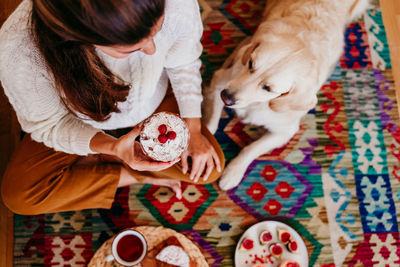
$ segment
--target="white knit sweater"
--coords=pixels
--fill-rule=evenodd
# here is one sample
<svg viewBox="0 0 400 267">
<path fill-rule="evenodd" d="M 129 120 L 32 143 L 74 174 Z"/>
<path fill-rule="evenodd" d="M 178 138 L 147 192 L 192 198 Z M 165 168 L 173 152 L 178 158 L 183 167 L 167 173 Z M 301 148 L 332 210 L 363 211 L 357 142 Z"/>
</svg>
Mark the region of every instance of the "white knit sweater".
<svg viewBox="0 0 400 267">
<path fill-rule="evenodd" d="M 202 24 L 197 0 L 166 0 L 165 18 L 161 29 L 154 38 L 156 46 L 156 54 L 148 55 L 138 51 L 122 59 L 115 59 L 97 50 L 100 57 L 114 74 L 132 85 L 126 101 L 118 104 L 121 113 L 112 113 L 110 119 L 104 122 L 97 122 L 90 119 L 78 119 L 64 107 L 55 89 L 54 82 L 37 47 L 34 43 L 30 31 L 30 12 L 32 7 L 31 0 L 24 0 L 4 24 L 0 30 L 0 79 L 5 92 L 16 112 L 19 121 L 23 130 L 31 134 L 33 139 L 57 150 L 74 154 L 85 155 L 92 152 L 89 147 L 90 139 L 102 129 L 114 129 L 134 126 L 152 114 L 161 102 L 165 95 L 169 77 L 182 117 L 201 117 L 201 111 L 200 106 L 202 101 L 200 68 L 201 64 L 199 57 L 202 51 L 200 40 L 202 33 Z"/>
</svg>

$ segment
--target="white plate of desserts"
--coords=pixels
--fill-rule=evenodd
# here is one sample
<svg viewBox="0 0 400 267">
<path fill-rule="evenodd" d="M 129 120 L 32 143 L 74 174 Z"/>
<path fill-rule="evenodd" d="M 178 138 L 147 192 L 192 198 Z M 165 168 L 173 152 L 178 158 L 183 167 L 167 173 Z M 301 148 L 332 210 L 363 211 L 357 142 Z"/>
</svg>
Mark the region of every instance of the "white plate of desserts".
<svg viewBox="0 0 400 267">
<path fill-rule="evenodd" d="M 263 221 L 252 226 L 243 233 L 236 247 L 235 254 L 235 267 L 308 267 L 308 254 L 307 249 L 303 240 L 295 230 L 286 224 L 276 221 Z"/>
</svg>

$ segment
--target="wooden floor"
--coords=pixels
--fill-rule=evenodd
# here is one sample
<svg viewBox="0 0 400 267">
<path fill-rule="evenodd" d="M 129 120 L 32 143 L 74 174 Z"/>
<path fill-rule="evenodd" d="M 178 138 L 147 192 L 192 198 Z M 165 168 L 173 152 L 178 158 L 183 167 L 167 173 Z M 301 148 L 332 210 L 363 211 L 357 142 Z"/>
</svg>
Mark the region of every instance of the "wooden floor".
<svg viewBox="0 0 400 267">
<path fill-rule="evenodd" d="M 8 160 L 18 141 L 19 131 L 19 126 L 14 113 L 5 96 L 1 87 L 0 88 L 0 145 L 1 149 L 0 154 L 0 177 L 2 177 Z M 11 212 L 9 212 L 0 199 L 0 267 L 7 266 L 12 266 L 13 230 L 13 216 Z"/>
<path fill-rule="evenodd" d="M 400 99 L 400 0 L 380 0 L 381 7 L 382 9 L 383 19 L 388 39 L 389 46 L 391 57 L 392 66 L 392 70 L 395 82 L 396 90 L 397 102 L 399 107 Z M 398 110 L 400 114 L 400 107 Z"/>
<path fill-rule="evenodd" d="M 383 13 L 384 24 L 387 32 L 391 55 L 393 74 L 396 82 L 397 102 L 400 103 L 400 0 L 380 0 Z M 2 177 L 7 162 L 19 139 L 19 127 L 15 115 L 1 89 L 0 92 L 0 177 Z M 2 203 L 0 199 L 0 267 L 12 267 L 13 229 L 13 216 Z M 0 14 L 0 26 L 16 6 L 20 0 L 0 0 L 1 13 Z"/>
<path fill-rule="evenodd" d="M 10 105 L 0 85 L 0 182 L 5 169 L 7 162 L 19 139 L 19 126 L 15 114 Z M 13 267 L 13 214 L 4 206 L 0 196 L 0 267 Z M 0 26 L 16 7 L 21 0 L 0 0 Z"/>
</svg>

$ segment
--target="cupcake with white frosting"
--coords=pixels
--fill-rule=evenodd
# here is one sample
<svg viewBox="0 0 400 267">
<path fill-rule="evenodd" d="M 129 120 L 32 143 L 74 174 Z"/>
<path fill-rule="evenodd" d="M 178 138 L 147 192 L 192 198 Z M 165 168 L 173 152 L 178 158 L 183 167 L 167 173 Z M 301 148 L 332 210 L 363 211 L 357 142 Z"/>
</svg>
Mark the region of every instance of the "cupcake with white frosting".
<svg viewBox="0 0 400 267">
<path fill-rule="evenodd" d="M 140 142 L 144 153 L 154 160 L 166 162 L 173 161 L 179 158 L 181 154 L 185 151 L 188 145 L 189 137 L 189 132 L 186 123 L 179 117 L 181 116 L 168 112 L 160 112 L 153 115 L 144 121 L 140 136 Z"/>
</svg>

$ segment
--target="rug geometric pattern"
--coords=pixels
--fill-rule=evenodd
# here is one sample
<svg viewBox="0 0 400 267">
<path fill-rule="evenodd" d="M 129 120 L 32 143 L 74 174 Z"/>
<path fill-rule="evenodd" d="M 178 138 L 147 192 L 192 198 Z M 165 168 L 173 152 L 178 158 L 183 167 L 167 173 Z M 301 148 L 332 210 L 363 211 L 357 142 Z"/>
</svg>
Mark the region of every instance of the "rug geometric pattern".
<svg viewBox="0 0 400 267">
<path fill-rule="evenodd" d="M 32 216 L 15 215 L 14 266 L 85 266 L 95 251 L 103 242 L 123 228 L 138 225 L 163 225 L 180 231 L 199 246 L 210 266 L 233 266 L 234 248 L 240 236 L 247 228 L 261 220 L 273 219 L 285 222 L 298 231 L 305 241 L 310 257 L 310 266 L 400 266 L 399 212 L 400 208 L 400 129 L 388 46 L 379 6 L 373 6 L 362 18 L 352 23 L 345 32 L 345 48 L 334 72 L 318 93 L 318 105 L 303 118 L 300 130 L 287 145 L 272 151 L 268 151 L 249 166 L 239 186 L 227 192 L 221 191 L 217 184 L 201 185 L 183 184 L 183 198 L 179 201 L 168 188 L 148 185 L 138 185 L 118 189 L 111 209 L 88 210 Z M 255 31 L 266 0 L 199 0 L 204 24 L 202 66 L 204 84 L 209 83 L 212 75 L 240 42 Z M 241 148 L 262 134 L 262 129 L 241 123 L 230 109 L 225 109 L 216 136 L 228 161 L 238 154 Z"/>
</svg>

